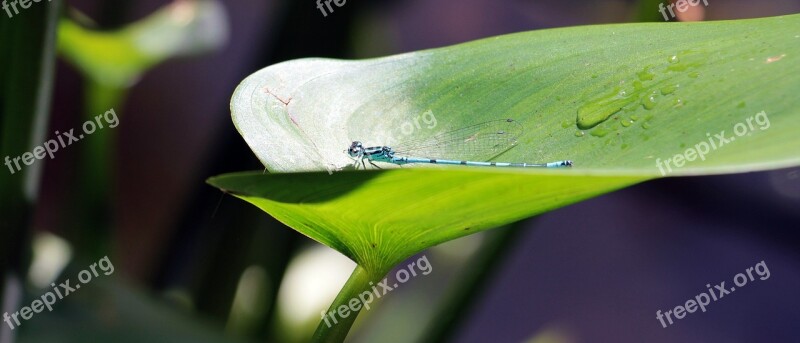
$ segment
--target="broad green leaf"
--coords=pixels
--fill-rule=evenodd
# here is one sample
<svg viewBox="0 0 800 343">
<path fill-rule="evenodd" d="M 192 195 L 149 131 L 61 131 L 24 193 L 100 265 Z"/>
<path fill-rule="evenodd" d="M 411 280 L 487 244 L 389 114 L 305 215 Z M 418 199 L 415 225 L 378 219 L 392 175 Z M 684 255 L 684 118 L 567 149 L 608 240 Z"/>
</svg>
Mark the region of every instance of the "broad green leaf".
<svg viewBox="0 0 800 343">
<path fill-rule="evenodd" d="M 351 257 L 368 271 L 380 275 L 398 261 L 431 245 L 553 209 L 667 173 L 686 175 L 745 172 L 800 165 L 800 78 L 800 15 L 759 19 L 715 22 L 606 25 L 535 31 L 496 37 L 449 47 L 363 61 L 301 59 L 270 66 L 245 79 L 232 98 L 233 123 L 271 174 L 234 174 L 211 179 L 210 183 L 249 201 L 300 232 Z M 575 168 L 552 170 L 418 166 L 371 172 L 340 171 L 353 163 L 343 151 L 355 139 L 370 145 L 393 145 L 404 140 L 422 139 L 467 125 L 510 117 L 525 126 L 516 146 L 495 159 L 512 162 L 543 162 L 572 159 Z M 673 157 L 695 146 L 705 154 L 686 153 L 687 162 Z M 729 142 L 722 144 L 713 136 L 722 133 Z"/>
<path fill-rule="evenodd" d="M 213 185 L 229 191 L 250 202 L 306 235 L 343 253 L 370 271 L 380 272 L 412 254 L 442 242 L 524 218 L 643 180 L 642 176 L 588 175 L 568 175 L 552 172 L 531 173 L 517 170 L 502 171 L 490 169 L 468 170 L 454 168 L 453 170 L 409 169 L 386 171 L 323 173 L 295 173 L 265 175 L 257 172 L 225 175 L 209 180 Z"/>
</svg>

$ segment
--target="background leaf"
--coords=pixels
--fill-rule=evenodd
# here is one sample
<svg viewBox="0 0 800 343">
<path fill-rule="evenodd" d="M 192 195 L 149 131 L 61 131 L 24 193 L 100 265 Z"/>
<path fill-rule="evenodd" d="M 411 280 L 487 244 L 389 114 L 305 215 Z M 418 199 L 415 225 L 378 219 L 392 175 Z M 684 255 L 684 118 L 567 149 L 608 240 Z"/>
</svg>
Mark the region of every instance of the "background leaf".
<svg viewBox="0 0 800 343">
<path fill-rule="evenodd" d="M 78 293 L 57 304 L 52 311 L 44 311 L 36 316 L 36 320 L 25 322 L 20 328 L 19 343 L 58 342 L 64 343 L 93 341 L 136 342 L 152 341 L 222 343 L 242 343 L 248 340 L 226 337 L 223 333 L 223 327 L 203 318 L 186 313 L 185 309 L 176 309 L 136 288 L 124 284 L 114 279 L 108 280 L 92 280 L 91 290 Z M 40 298 L 37 293 L 28 302 Z M 90 288 L 84 287 L 82 291 Z"/>
<path fill-rule="evenodd" d="M 93 81 L 106 86 L 126 87 L 138 80 L 143 72 L 167 59 L 184 56 L 195 56 L 217 50 L 226 42 L 228 33 L 228 21 L 223 7 L 218 1 L 208 0 L 199 1 L 180 1 L 167 5 L 145 18 L 118 30 L 106 32 L 87 29 L 70 19 L 62 19 L 59 28 L 59 50 L 69 61 L 74 64 Z"/>
</svg>

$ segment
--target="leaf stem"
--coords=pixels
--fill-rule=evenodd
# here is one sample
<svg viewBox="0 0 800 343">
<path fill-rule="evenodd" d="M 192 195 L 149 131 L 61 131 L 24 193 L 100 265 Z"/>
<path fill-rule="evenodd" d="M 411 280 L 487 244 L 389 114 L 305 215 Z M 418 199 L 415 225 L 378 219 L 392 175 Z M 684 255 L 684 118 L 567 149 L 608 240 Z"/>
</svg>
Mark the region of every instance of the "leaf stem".
<svg viewBox="0 0 800 343">
<path fill-rule="evenodd" d="M 349 304 L 352 299 L 357 299 L 362 292 L 369 291 L 372 286 L 369 282 L 377 280 L 374 275 L 370 273 L 359 264 L 353 272 L 325 314 L 321 314 L 322 318 L 312 338 L 311 342 L 343 342 L 359 313 L 361 309 L 361 303 L 354 307 L 358 310 L 353 311 Z"/>
</svg>

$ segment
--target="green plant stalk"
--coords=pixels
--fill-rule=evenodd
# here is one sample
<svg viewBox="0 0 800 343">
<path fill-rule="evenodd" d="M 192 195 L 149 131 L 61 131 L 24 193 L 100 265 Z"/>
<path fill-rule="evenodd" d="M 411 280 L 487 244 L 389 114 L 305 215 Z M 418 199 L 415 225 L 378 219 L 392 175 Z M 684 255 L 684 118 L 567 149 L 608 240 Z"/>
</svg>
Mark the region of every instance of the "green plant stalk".
<svg viewBox="0 0 800 343">
<path fill-rule="evenodd" d="M 83 147 L 80 167 L 84 169 L 85 173 L 81 173 L 79 183 L 86 193 L 88 202 L 91 206 L 85 215 L 90 220 L 95 220 L 101 226 L 86 226 L 90 228 L 102 229 L 106 230 L 96 237 L 100 246 L 108 243 L 111 213 L 111 196 L 113 188 L 114 172 L 113 167 L 114 163 L 113 154 L 117 144 L 117 128 L 104 127 L 93 134 Z M 95 116 L 103 114 L 112 108 L 119 118 L 130 88 L 130 86 L 105 85 L 91 79 L 87 79 L 87 84 L 85 104 L 85 121 L 94 120 Z M 102 213 L 102 217 L 98 217 L 98 213 Z M 102 255 L 91 257 L 101 257 Z"/>
<path fill-rule="evenodd" d="M 106 126 L 87 136 L 82 143 L 75 183 L 76 187 L 73 191 L 74 196 L 82 201 L 73 202 L 70 209 L 72 219 L 69 225 L 70 236 L 80 249 L 76 260 L 92 261 L 108 253 L 111 224 L 111 198 L 114 178 L 113 163 L 113 155 L 117 135 L 115 129 Z M 95 116 L 103 114 L 112 108 L 120 118 L 120 110 L 124 103 L 129 87 L 119 87 L 112 85 L 104 85 L 88 77 L 86 81 L 86 96 L 84 100 L 84 121 L 95 121 Z"/>
<path fill-rule="evenodd" d="M 49 115 L 55 64 L 55 30 L 61 2 L 57 0 L 47 6 L 35 6 L 11 20 L 4 18 L 0 21 L 0 41 L 3 47 L 0 51 L 0 154 L 2 158 L 19 156 L 44 141 Z M 18 280 L 23 280 L 27 269 L 30 250 L 31 223 L 44 161 L 39 161 L 12 173 L 4 164 L 0 173 L 0 198 L 3 202 L 0 211 L 0 294 L 5 294 L 8 277 L 12 275 Z M 19 300 L 18 295 L 8 294 L 0 306 L 7 309 Z M 13 335 L 8 334 L 8 329 L 2 328 L 2 336 L 13 340 Z"/>
<path fill-rule="evenodd" d="M 384 273 L 378 274 L 371 273 L 366 270 L 362 266 L 358 265 L 353 272 L 325 314 L 335 313 L 336 322 L 329 318 L 328 321 L 331 325 L 326 324 L 325 319 L 321 320 L 312 338 L 311 342 L 323 342 L 327 343 L 342 342 L 347 336 L 361 309 L 357 311 L 350 311 L 349 315 L 345 317 L 338 314 L 337 309 L 343 306 L 349 308 L 349 303 L 351 299 L 358 299 L 359 294 L 365 291 L 370 291 L 373 286 L 369 283 L 378 281 Z"/>
</svg>

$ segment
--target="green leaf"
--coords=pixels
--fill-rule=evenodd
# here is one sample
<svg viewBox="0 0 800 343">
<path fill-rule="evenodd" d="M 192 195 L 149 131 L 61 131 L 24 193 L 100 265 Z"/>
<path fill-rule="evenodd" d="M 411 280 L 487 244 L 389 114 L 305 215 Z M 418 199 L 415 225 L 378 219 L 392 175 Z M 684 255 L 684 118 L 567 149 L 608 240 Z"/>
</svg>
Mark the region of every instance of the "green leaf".
<svg viewBox="0 0 800 343">
<path fill-rule="evenodd" d="M 228 23 L 224 8 L 218 0 L 190 0 L 172 2 L 149 15 L 120 29 L 111 31 L 101 31 L 85 27 L 66 17 L 59 22 L 59 52 L 86 76 L 84 118 L 91 122 L 96 115 L 116 110 L 124 117 L 123 105 L 129 90 L 145 72 L 170 58 L 201 55 L 219 49 L 227 39 Z M 81 145 L 80 160 L 75 174 L 73 198 L 81 200 L 71 202 L 68 211 L 72 215 L 66 226 L 66 233 L 79 248 L 77 258 L 96 259 L 99 252 L 105 249 L 104 243 L 108 241 L 109 231 L 108 218 L 96 213 L 108 213 L 109 200 L 113 177 L 111 167 L 108 163 L 116 141 L 116 132 L 112 130 L 100 130 L 89 140 Z"/>
<path fill-rule="evenodd" d="M 432 245 L 534 215 L 614 189 L 623 187 L 646 179 L 640 176 L 590 175 L 569 175 L 546 171 L 534 173 L 517 170 L 500 170 L 484 168 L 477 170 L 439 170 L 426 168 L 385 171 L 323 173 L 263 174 L 257 172 L 226 175 L 210 179 L 210 183 L 252 203 L 298 231 L 345 254 L 371 272 L 382 275 L 385 270 L 405 258 Z"/>
<path fill-rule="evenodd" d="M 248 77 L 237 89 L 231 102 L 234 124 L 268 170 L 282 173 L 344 168 L 353 162 L 343 151 L 353 139 L 364 140 L 367 145 L 394 144 L 397 140 L 424 138 L 452 129 L 493 119 L 514 118 L 526 128 L 517 145 L 499 157 L 500 161 L 537 162 L 570 159 L 576 164 L 572 170 L 501 169 L 438 167 L 355 173 L 266 175 L 240 174 L 213 179 L 209 182 L 255 204 L 302 233 L 340 251 L 371 271 L 382 272 L 398 261 L 429 246 L 470 233 L 533 215 L 660 175 L 657 159 L 662 162 L 697 145 L 709 145 L 709 152 L 680 168 L 670 164 L 673 175 L 732 173 L 793 166 L 800 162 L 800 98 L 793 96 L 800 91 L 800 63 L 800 15 L 761 19 L 717 22 L 607 25 L 536 31 L 496 37 L 450 47 L 364 61 L 301 59 L 270 66 Z M 722 131 L 737 139 L 722 146 L 712 137 Z M 736 138 L 733 129 L 745 126 L 747 134 Z"/>
<path fill-rule="evenodd" d="M 493 119 L 514 118 L 526 127 L 519 145 L 502 156 L 503 160 L 531 162 L 571 159 L 580 170 L 613 170 L 628 173 L 660 175 L 654 160 L 672 157 L 722 131 L 730 138 L 735 124 L 750 122 L 749 135 L 712 151 L 704 157 L 674 171 L 674 175 L 741 172 L 797 165 L 800 140 L 797 133 L 800 80 L 796 76 L 800 68 L 800 15 L 751 20 L 691 23 L 655 23 L 591 26 L 529 32 L 486 39 L 450 47 L 364 61 L 301 59 L 274 65 L 253 74 L 241 83 L 231 99 L 234 124 L 265 166 L 272 172 L 294 172 L 340 168 L 352 162 L 343 151 L 353 139 L 363 140 L 367 145 L 392 144 L 405 139 L 425 138 L 441 132 Z M 427 112 L 436 118 L 436 126 L 431 130 L 422 119 Z M 768 129 L 754 121 L 759 112 L 765 111 Z"/>
<path fill-rule="evenodd" d="M 86 29 L 70 19 L 62 19 L 59 28 L 59 49 L 62 54 L 92 80 L 103 85 L 119 87 L 126 87 L 137 81 L 141 74 L 151 67 L 167 59 L 182 56 L 192 56 L 215 50 L 227 41 L 228 25 L 224 9 L 218 1 L 177 1 L 160 9 L 149 16 L 120 30 L 104 32 Z"/>
<path fill-rule="evenodd" d="M 301 59 L 270 66 L 246 78 L 233 94 L 231 107 L 235 125 L 253 151 L 271 173 L 240 173 L 211 178 L 209 183 L 250 202 L 296 230 L 351 257 L 374 280 L 381 278 L 397 262 L 432 245 L 558 208 L 603 193 L 670 173 L 675 176 L 746 172 L 800 165 L 800 78 L 800 15 L 764 19 L 692 23 L 657 23 L 593 26 L 537 31 L 496 37 L 454 46 L 363 61 Z M 420 166 L 353 173 L 351 160 L 343 151 L 355 139 L 369 145 L 393 145 L 404 140 L 425 138 L 473 124 L 510 117 L 525 127 L 516 146 L 497 157 L 497 161 L 538 163 L 569 159 L 576 165 L 570 169 L 533 169 Z M 347 330 L 319 325 L 316 339 L 342 338 Z M 355 283 L 342 294 L 368 288 L 366 282 Z M 453 152 L 442 146 L 441 155 L 417 157 L 446 157 Z M 729 142 L 721 144 L 715 136 L 719 135 Z"/>
</svg>

